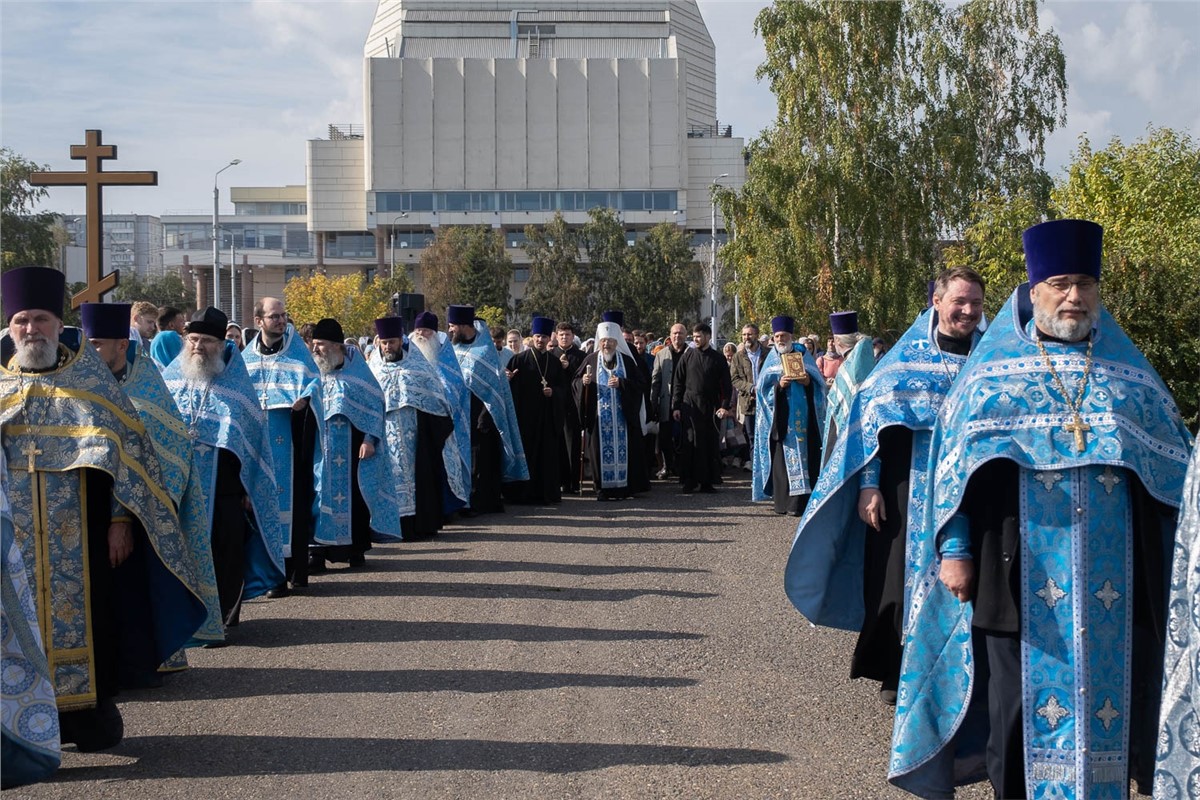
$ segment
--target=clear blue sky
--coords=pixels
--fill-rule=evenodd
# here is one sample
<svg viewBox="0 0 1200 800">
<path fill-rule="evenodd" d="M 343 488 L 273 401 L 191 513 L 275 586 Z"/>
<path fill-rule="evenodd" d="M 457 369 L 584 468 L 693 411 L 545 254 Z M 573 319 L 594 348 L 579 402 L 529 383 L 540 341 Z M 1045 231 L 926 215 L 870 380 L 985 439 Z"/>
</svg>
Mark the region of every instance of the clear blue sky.
<svg viewBox="0 0 1200 800">
<path fill-rule="evenodd" d="M 68 157 L 68 145 L 82 143 L 85 128 L 102 128 L 106 142 L 119 146 L 121 160 L 108 169 L 158 169 L 159 187 L 106 190 L 107 213 L 159 213 L 211 209 L 212 173 L 235 157 L 244 163 L 222 174 L 222 185 L 262 186 L 304 183 L 305 140 L 325 136 L 328 123 L 362 123 L 362 46 L 375 10 L 375 0 L 209 0 L 205 2 L 142 2 L 3 0 L 0 4 L 0 143 L 54 169 L 78 169 Z M 1200 2 L 1088 1 L 1046 3 L 1041 17 L 1062 36 L 1068 64 L 1068 124 L 1048 142 L 1048 163 L 1055 172 L 1067 162 L 1081 132 L 1100 145 L 1117 135 L 1128 142 L 1143 135 L 1150 124 L 1200 132 Z M 753 76 L 764 52 L 752 30 L 754 17 L 764 3 L 755 1 L 699 0 L 718 52 L 718 118 L 749 139 L 774 118 L 774 98 Z M 55 189 L 45 207 L 66 213 L 83 212 L 82 189 Z"/>
</svg>

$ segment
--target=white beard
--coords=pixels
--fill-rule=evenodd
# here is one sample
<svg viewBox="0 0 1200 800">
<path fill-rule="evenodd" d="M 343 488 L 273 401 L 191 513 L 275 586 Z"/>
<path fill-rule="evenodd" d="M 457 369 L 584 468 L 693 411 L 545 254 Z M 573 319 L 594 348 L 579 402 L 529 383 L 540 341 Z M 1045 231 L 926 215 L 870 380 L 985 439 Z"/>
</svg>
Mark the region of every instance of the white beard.
<svg viewBox="0 0 1200 800">
<path fill-rule="evenodd" d="M 410 336 L 410 342 L 415 344 L 429 363 L 437 364 L 440 353 L 441 343 L 438 338 L 428 339 L 420 335 L 414 334 Z"/>
<path fill-rule="evenodd" d="M 206 353 L 190 352 L 185 355 L 181 365 L 181 371 L 185 379 L 190 383 L 209 384 L 225 370 L 226 364 L 220 353 L 210 358 Z"/>
<path fill-rule="evenodd" d="M 775 347 L 778 353 L 782 354 L 787 353 L 792 351 L 792 345 L 786 345 L 776 344 Z"/>
<path fill-rule="evenodd" d="M 15 345 L 17 364 L 21 369 L 32 370 L 43 370 L 54 366 L 57 360 L 58 352 L 58 340 L 43 339 L 32 341 L 27 339 L 21 343 Z"/>
</svg>

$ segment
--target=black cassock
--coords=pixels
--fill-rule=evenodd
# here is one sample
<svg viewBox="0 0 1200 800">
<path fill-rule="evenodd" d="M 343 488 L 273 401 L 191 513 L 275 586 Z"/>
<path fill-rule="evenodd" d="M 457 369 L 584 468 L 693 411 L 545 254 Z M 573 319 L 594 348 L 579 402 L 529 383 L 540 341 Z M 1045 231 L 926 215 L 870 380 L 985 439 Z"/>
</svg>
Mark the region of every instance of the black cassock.
<svg viewBox="0 0 1200 800">
<path fill-rule="evenodd" d="M 648 491 L 650 487 L 649 474 L 640 421 L 640 410 L 646 387 L 644 372 L 638 368 L 635 362 L 621 353 L 617 354 L 623 361 L 626 377 L 620 379 L 621 412 L 625 421 L 628 439 L 627 483 L 625 487 L 600 488 L 600 467 L 596 381 L 599 352 L 587 356 L 576 373 L 572 385 L 574 401 L 583 428 L 587 433 L 587 452 L 597 496 L 606 499 L 616 499 Z M 581 381 L 589 368 L 593 381 L 586 387 Z"/>
<path fill-rule="evenodd" d="M 453 421 L 448 417 L 440 416 L 417 410 L 417 436 L 415 460 L 412 466 L 414 477 L 415 510 L 413 515 L 403 517 L 401 521 L 403 540 L 408 541 L 427 538 L 435 535 L 444 525 L 443 502 L 443 488 L 447 481 L 443 453 L 446 440 L 453 432 Z"/>
<path fill-rule="evenodd" d="M 567 392 L 564 374 L 559 359 L 547 352 L 527 349 L 513 357 L 506 368 L 511 372 L 510 387 L 530 475 L 530 480 L 505 485 L 505 495 L 512 503 L 556 503 L 561 501 L 561 469 L 560 464 Z M 548 398 L 543 392 L 546 387 L 552 391 Z"/>
<path fill-rule="evenodd" d="M 683 488 L 708 487 L 720 481 L 719 429 L 716 411 L 720 408 L 730 409 L 732 399 L 732 386 L 729 366 L 723 354 L 709 347 L 691 347 L 686 350 L 675 365 L 672 380 L 672 413 L 679 410 L 682 430 L 677 467 Z"/>
<path fill-rule="evenodd" d="M 576 492 L 579 488 L 581 465 L 581 425 L 576 404 L 568 401 L 565 405 L 563 436 L 563 448 L 560 454 L 560 468 L 562 489 L 566 492 Z M 551 355 L 560 360 L 560 367 L 565 358 L 566 365 L 563 369 L 564 386 L 570 391 L 570 384 L 577 373 L 587 355 L 579 348 L 573 345 L 567 351 L 559 347 L 551 348 Z"/>
</svg>

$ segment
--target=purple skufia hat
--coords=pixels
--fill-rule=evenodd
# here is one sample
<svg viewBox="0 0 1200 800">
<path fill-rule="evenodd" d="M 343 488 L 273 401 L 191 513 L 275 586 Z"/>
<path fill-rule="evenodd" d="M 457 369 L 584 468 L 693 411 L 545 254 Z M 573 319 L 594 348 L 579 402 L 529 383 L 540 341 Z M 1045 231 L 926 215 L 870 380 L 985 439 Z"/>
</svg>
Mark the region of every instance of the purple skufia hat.
<svg viewBox="0 0 1200 800">
<path fill-rule="evenodd" d="M 391 339 L 402 338 L 404 334 L 404 320 L 400 317 L 391 316 L 377 319 L 374 322 L 376 334 L 380 339 Z"/>
<path fill-rule="evenodd" d="M 624 326 L 624 315 L 622 311 L 616 310 L 603 311 L 601 315 L 601 321 L 614 323 L 623 328 Z"/>
<path fill-rule="evenodd" d="M 531 335 L 542 335 L 549 336 L 554 334 L 555 321 L 550 318 L 539 316 L 533 316 L 531 324 Z"/>
<path fill-rule="evenodd" d="M 771 319 L 771 329 L 773 334 L 780 332 L 794 333 L 794 327 L 795 323 L 793 318 L 785 315 L 778 315 Z"/>
<path fill-rule="evenodd" d="M 1098 224 L 1087 220 L 1065 219 L 1042 223 L 1026 229 L 1022 235 L 1029 282 L 1033 285 L 1059 275 L 1082 274 L 1100 280 L 1103 228 Z"/>
<path fill-rule="evenodd" d="M 85 303 L 80 306 L 81 326 L 85 337 L 100 339 L 129 339 L 131 303 Z"/>
<path fill-rule="evenodd" d="M 31 266 L 11 270 L 0 275 L 0 293 L 5 321 L 10 320 L 17 312 L 37 309 L 49 311 L 62 320 L 65 294 L 65 275 L 61 272 L 47 267 Z M 128 337 L 128 316 L 127 316 L 124 336 Z"/>
<path fill-rule="evenodd" d="M 851 334 L 858 332 L 857 311 L 844 311 L 842 312 L 836 312 L 830 315 L 830 319 L 831 331 L 833 335 Z"/>
<path fill-rule="evenodd" d="M 185 329 L 185 333 L 194 333 L 208 335 L 220 339 L 224 339 L 229 321 L 227 315 L 215 307 L 210 306 L 204 309 L 194 312 Z"/>
<path fill-rule="evenodd" d="M 429 311 L 423 311 L 414 317 L 413 326 L 413 330 L 421 328 L 438 331 L 439 321 L 437 315 Z"/>
<path fill-rule="evenodd" d="M 473 324 L 475 317 L 475 307 L 468 305 L 450 305 L 447 310 L 447 316 L 448 324 L 452 324 L 469 325 Z"/>
<path fill-rule="evenodd" d="M 314 327 L 312 336 L 314 340 L 321 340 L 335 342 L 339 344 L 344 344 L 345 339 L 345 335 L 342 327 L 336 319 L 330 318 L 325 318 L 318 321 Z"/>
</svg>

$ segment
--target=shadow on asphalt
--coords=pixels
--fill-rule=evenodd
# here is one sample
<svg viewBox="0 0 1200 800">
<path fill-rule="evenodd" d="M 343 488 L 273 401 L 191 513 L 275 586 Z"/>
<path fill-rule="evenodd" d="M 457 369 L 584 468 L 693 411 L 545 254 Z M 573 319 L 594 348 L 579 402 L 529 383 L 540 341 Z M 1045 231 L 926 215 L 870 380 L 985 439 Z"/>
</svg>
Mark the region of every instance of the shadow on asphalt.
<svg viewBox="0 0 1200 800">
<path fill-rule="evenodd" d="M 602 576 L 649 573 L 662 574 L 706 574 L 709 570 L 689 568 L 656 566 L 563 564 L 534 562 L 491 560 L 449 560 L 401 558 L 395 559 L 381 559 L 368 557 L 367 566 L 360 572 L 432 572 L 458 574 L 463 573 L 528 572 L 586 576 Z"/>
<path fill-rule="evenodd" d="M 463 739 L 403 739 L 273 736 L 200 735 L 173 737 L 132 737 L 106 753 L 139 759 L 136 763 L 117 766 L 64 768 L 57 773 L 52 782 L 231 777 L 235 776 L 414 771 L 515 770 L 556 774 L 588 771 L 618 766 L 701 766 L 780 763 L 789 760 L 788 755 L 768 750 L 635 744 L 528 742 Z"/>
<path fill-rule="evenodd" d="M 556 544 L 613 545 L 632 545 L 643 544 L 666 545 L 715 544 L 728 544 L 737 541 L 732 539 L 672 538 L 657 538 L 650 536 L 598 536 L 562 535 L 535 533 L 498 533 L 487 531 L 450 531 L 445 536 L 450 543 L 475 542 L 536 542 Z M 555 527 L 561 522 L 555 519 Z"/>
<path fill-rule="evenodd" d="M 495 623 L 407 621 L 360 619 L 263 619 L 245 623 L 245 643 L 240 629 L 228 637 L 229 644 L 253 647 L 287 647 L 327 644 L 364 643 L 393 643 L 423 641 L 481 641 L 502 640 L 522 642 L 593 641 L 696 640 L 707 638 L 705 634 L 676 631 L 623 629 L 607 629 Z"/>
<path fill-rule="evenodd" d="M 307 593 L 314 597 L 348 597 L 357 596 L 388 597 L 395 596 L 418 597 L 520 599 L 584 602 L 613 602 L 626 601 L 648 596 L 687 599 L 708 599 L 720 596 L 714 593 L 658 589 L 601 589 L 514 584 L 409 582 L 405 581 L 319 581 L 313 580 Z"/>
<path fill-rule="evenodd" d="M 554 673 L 495 670 L 338 670 L 271 668 L 207 667 L 191 670 L 171 678 L 165 688 L 138 692 L 122 692 L 122 699 L 161 702 L 204 700 L 299 694 L 378 693 L 390 694 L 452 691 L 471 693 L 490 693 L 568 688 L 567 687 L 649 689 L 690 687 L 698 684 L 697 680 L 683 678 L 604 674 Z"/>
</svg>

